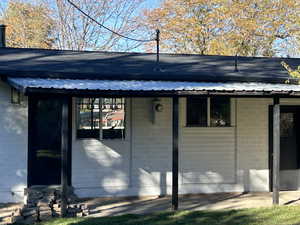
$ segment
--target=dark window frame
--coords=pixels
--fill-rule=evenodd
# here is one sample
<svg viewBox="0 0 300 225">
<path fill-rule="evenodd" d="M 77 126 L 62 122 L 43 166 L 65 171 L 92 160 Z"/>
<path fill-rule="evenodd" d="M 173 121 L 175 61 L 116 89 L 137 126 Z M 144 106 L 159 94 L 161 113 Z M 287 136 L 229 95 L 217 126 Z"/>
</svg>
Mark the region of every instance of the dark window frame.
<svg viewBox="0 0 300 225">
<path fill-rule="evenodd" d="M 208 114 L 207 110 L 208 106 L 208 102 L 206 97 L 196 96 L 190 96 L 186 98 L 186 126 L 189 127 L 207 127 L 208 125 L 208 121 L 207 123 L 208 118 Z M 194 120 L 188 117 L 191 116 L 192 111 L 190 109 L 189 105 L 189 101 L 195 101 L 197 100 L 205 100 L 206 103 L 204 115 L 205 119 L 204 117 L 205 122 L 201 123 L 194 123 L 190 120 Z"/>
<path fill-rule="evenodd" d="M 94 119 L 94 114 L 93 110 L 95 109 L 94 106 L 96 104 L 93 104 L 95 100 L 96 101 L 97 98 L 76 98 L 75 102 L 76 112 L 76 138 L 78 139 L 82 139 L 93 138 L 95 139 L 100 137 L 100 129 L 95 128 Z M 78 119 L 80 115 L 79 116 L 80 107 L 82 107 L 78 105 L 86 105 L 86 107 L 88 110 L 92 110 L 90 112 L 90 118 L 92 122 L 91 124 L 91 128 L 89 129 L 80 129 L 79 127 L 79 123 Z M 88 103 L 84 102 L 84 100 L 88 101 Z M 100 114 L 99 117 L 100 119 Z"/>
<path fill-rule="evenodd" d="M 230 127 L 231 125 L 231 99 L 230 97 L 220 96 L 213 96 L 215 97 L 210 97 L 210 127 Z M 216 113 L 213 111 L 216 111 L 213 106 L 213 101 L 216 100 L 217 100 L 217 104 L 223 105 L 225 102 L 227 109 L 228 110 L 224 109 L 223 108 L 224 112 L 223 117 L 225 114 L 225 125 L 214 125 L 213 123 L 214 115 L 212 114 Z M 220 111 L 218 113 L 222 114 L 220 112 Z M 221 102 L 218 102 L 219 101 Z"/>
<path fill-rule="evenodd" d="M 125 139 L 126 127 L 126 99 L 124 98 L 86 98 L 82 97 L 84 98 L 76 98 L 75 108 L 76 110 L 76 138 L 79 139 L 90 139 L 111 140 L 123 140 Z M 102 125 L 100 121 L 103 117 L 102 118 L 103 108 L 103 99 L 111 99 L 111 101 L 116 103 L 118 99 L 122 99 L 121 102 L 124 112 L 124 128 L 122 129 L 102 129 Z M 96 114 L 98 118 L 98 124 L 93 122 L 91 124 L 91 129 L 79 129 L 79 122 L 78 120 L 80 108 L 79 109 L 78 103 L 81 99 L 94 99 L 94 101 L 99 101 L 98 104 L 98 115 L 97 112 L 93 112 L 94 109 L 97 109 L 97 107 L 93 108 L 94 104 L 87 108 L 91 109 L 90 115 L 91 121 L 94 121 L 95 117 Z M 92 104 L 92 100 L 88 100 L 89 103 Z"/>
<path fill-rule="evenodd" d="M 185 125 L 187 127 L 214 127 L 218 128 L 225 127 L 232 127 L 232 120 L 231 116 L 232 116 L 231 102 L 231 98 L 226 96 L 227 97 L 221 96 L 208 97 L 198 96 L 189 96 L 187 97 L 186 98 L 186 115 L 185 120 L 186 118 Z M 213 118 L 212 114 L 214 110 L 213 111 L 212 106 L 213 108 L 211 100 L 215 98 L 215 99 L 218 98 L 223 99 L 221 98 L 228 100 L 228 118 L 227 116 L 228 122 L 223 126 L 213 126 L 212 122 L 212 118 Z M 189 117 L 190 112 L 190 108 L 189 104 L 190 104 L 192 99 L 205 99 L 206 101 L 206 112 L 206 121 L 201 124 L 202 123 L 191 123 Z"/>
</svg>

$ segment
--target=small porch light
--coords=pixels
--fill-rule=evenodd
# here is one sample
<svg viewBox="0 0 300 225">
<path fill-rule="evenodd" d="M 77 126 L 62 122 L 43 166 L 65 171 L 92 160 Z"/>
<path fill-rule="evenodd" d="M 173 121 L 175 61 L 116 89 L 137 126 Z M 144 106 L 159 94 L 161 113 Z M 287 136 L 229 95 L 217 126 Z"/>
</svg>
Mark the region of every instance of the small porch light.
<svg viewBox="0 0 300 225">
<path fill-rule="evenodd" d="M 22 102 L 22 94 L 16 89 L 12 87 L 11 90 L 11 103 L 13 104 L 20 105 Z"/>
<path fill-rule="evenodd" d="M 164 107 L 163 106 L 163 105 L 159 103 L 155 105 L 155 108 L 156 112 L 162 112 Z"/>
<path fill-rule="evenodd" d="M 155 124 L 156 122 L 157 113 L 163 112 L 164 108 L 163 103 L 162 105 L 161 100 L 156 98 L 156 100 L 155 98 L 152 102 L 152 123 Z"/>
<path fill-rule="evenodd" d="M 156 112 L 163 112 L 164 107 L 163 106 L 161 103 L 160 99 L 154 99 L 153 102 L 153 107 Z"/>
</svg>

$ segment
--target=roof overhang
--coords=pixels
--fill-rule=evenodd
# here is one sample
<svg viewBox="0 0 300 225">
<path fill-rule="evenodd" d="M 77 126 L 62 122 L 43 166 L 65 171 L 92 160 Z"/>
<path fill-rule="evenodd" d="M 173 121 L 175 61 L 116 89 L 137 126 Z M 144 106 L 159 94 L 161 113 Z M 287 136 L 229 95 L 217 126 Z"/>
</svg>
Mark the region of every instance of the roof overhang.
<svg viewBox="0 0 300 225">
<path fill-rule="evenodd" d="M 11 77 L 7 79 L 8 83 L 25 94 L 41 93 L 54 94 L 66 94 L 76 96 L 90 95 L 107 96 L 173 96 L 177 95 L 181 96 L 194 95 L 218 95 L 241 96 L 273 96 L 275 95 L 284 97 L 287 96 L 296 96 L 300 97 L 300 85 L 290 84 L 276 84 L 268 83 L 246 82 L 189 82 L 167 81 L 157 81 L 119 80 L 107 80 L 61 79 L 29 78 L 13 78 Z"/>
</svg>

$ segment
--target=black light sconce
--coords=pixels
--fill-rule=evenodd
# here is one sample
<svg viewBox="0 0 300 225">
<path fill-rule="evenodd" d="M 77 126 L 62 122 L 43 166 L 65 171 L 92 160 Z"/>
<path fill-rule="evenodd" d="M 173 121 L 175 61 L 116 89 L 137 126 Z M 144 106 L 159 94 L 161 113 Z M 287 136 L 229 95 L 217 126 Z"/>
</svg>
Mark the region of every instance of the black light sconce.
<svg viewBox="0 0 300 225">
<path fill-rule="evenodd" d="M 22 101 L 23 101 L 22 94 L 16 89 L 12 87 L 11 90 L 11 103 L 17 105 L 21 105 Z"/>
<path fill-rule="evenodd" d="M 159 113 L 163 112 L 164 108 L 163 104 L 162 104 L 160 99 L 155 98 L 152 102 L 152 123 L 155 124 L 156 122 L 157 117 L 157 113 Z"/>
<path fill-rule="evenodd" d="M 161 103 L 157 103 L 155 106 L 155 111 L 158 112 L 163 112 L 164 107 L 163 106 Z"/>
</svg>

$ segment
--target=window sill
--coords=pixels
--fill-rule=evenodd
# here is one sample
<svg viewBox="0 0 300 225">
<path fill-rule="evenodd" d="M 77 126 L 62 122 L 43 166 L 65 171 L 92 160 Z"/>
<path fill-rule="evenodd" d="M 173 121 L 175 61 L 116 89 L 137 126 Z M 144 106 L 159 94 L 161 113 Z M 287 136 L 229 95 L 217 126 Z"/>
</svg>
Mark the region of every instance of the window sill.
<svg viewBox="0 0 300 225">
<path fill-rule="evenodd" d="M 76 141 L 97 141 L 106 142 L 110 142 L 115 141 L 113 142 L 120 141 L 125 141 L 123 142 L 129 141 L 127 138 L 123 139 L 119 138 L 121 139 L 117 138 L 119 139 L 107 139 L 91 138 L 79 138 L 77 137 L 73 140 Z"/>
<path fill-rule="evenodd" d="M 181 128 L 188 129 L 224 129 L 229 128 L 227 129 L 231 128 L 235 128 L 235 126 L 221 126 L 217 127 L 211 126 L 184 126 Z"/>
</svg>

